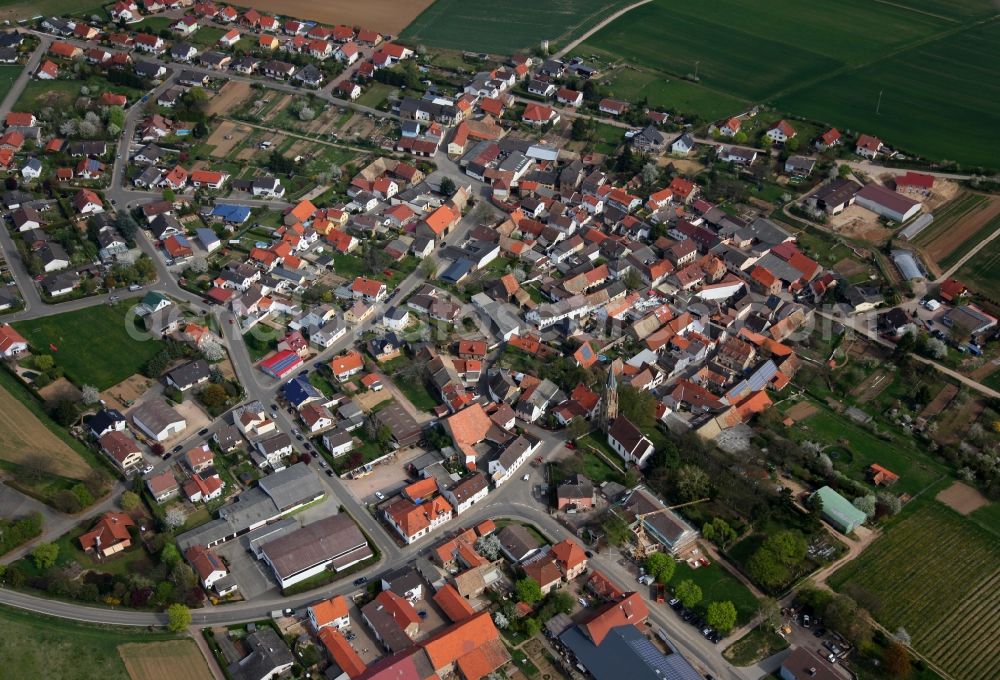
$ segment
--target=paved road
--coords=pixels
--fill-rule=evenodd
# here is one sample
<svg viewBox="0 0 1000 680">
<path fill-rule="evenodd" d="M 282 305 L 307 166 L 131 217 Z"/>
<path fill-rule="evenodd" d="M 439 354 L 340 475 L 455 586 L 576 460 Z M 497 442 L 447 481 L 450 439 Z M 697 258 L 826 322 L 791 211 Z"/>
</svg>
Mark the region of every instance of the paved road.
<svg viewBox="0 0 1000 680">
<path fill-rule="evenodd" d="M 13 82 L 9 91 L 0 104 L 0 119 L 5 119 L 7 114 L 11 112 L 20 95 L 39 65 L 43 56 L 53 41 L 53 37 L 45 34 L 38 34 L 41 42 L 28 59 L 20 75 Z"/>
</svg>

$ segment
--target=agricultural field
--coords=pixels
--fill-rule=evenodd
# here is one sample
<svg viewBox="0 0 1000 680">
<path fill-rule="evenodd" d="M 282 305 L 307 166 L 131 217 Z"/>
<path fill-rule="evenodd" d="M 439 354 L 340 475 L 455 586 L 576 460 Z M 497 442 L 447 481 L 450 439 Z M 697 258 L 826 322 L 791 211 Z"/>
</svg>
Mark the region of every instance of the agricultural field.
<svg viewBox="0 0 1000 680">
<path fill-rule="evenodd" d="M 6 607 L 0 607 L 0 628 L 5 632 L 0 638 L 0 660 L 5 678 L 58 678 L 62 680 L 131 680 L 127 670 L 117 651 L 119 645 L 127 643 L 148 643 L 156 641 L 174 639 L 171 635 L 149 632 L 144 629 L 133 629 L 91 626 Z"/>
<path fill-rule="evenodd" d="M 195 643 L 190 640 L 176 640 L 153 643 L 131 643 L 120 645 L 117 650 L 132 680 L 212 680 L 213 676 L 207 665 L 206 661 Z"/>
<path fill-rule="evenodd" d="M 974 193 L 965 193 L 957 197 L 941 210 L 936 213 L 934 222 L 918 234 L 913 243 L 920 248 L 927 261 L 941 272 L 954 265 L 977 245 L 1000 227 L 1000 199 Z"/>
<path fill-rule="evenodd" d="M 283 16 L 316 21 L 332 25 L 341 24 L 360 26 L 387 34 L 396 35 L 434 1 L 432 0 L 367 0 L 361 3 L 354 0 L 329 0 L 319 3 L 309 0 L 240 0 L 235 4 L 245 7 L 252 7 L 260 11 Z"/>
<path fill-rule="evenodd" d="M 100 305 L 85 309 L 12 324 L 28 341 L 33 351 L 51 354 L 57 365 L 64 368 L 66 376 L 78 385 L 93 385 L 101 391 L 117 384 L 137 372 L 148 361 L 162 349 L 162 341 L 151 339 L 137 340 L 130 311 L 134 305 L 128 301 L 112 305 Z"/>
<path fill-rule="evenodd" d="M 959 269 L 956 276 L 972 290 L 994 301 L 1000 301 L 1000 237 L 993 240 L 982 249 Z M 1000 228 L 1000 224 L 996 224 L 994 228 Z"/>
<path fill-rule="evenodd" d="M 550 40 L 553 47 L 582 33 L 622 6 L 629 4 L 628 0 L 552 0 L 548 2 L 538 2 L 531 0 L 510 0 L 501 6 L 489 0 L 438 0 L 419 15 L 401 34 L 401 38 L 411 43 L 436 47 L 506 55 L 538 46 L 542 40 Z"/>
<path fill-rule="evenodd" d="M 2 0 L 0 4 L 0 21 L 7 20 L 12 21 L 29 18 L 39 15 L 52 16 L 75 15 L 79 16 L 97 14 L 103 14 L 103 8 L 107 3 L 100 0 L 86 0 L 82 2 L 75 0 Z"/>
<path fill-rule="evenodd" d="M 788 113 L 879 135 L 895 146 L 923 155 L 970 165 L 996 165 L 998 161 L 979 140 L 987 138 L 1000 122 L 1000 113 L 990 103 L 1000 98 L 1000 74 L 990 66 L 1000 57 L 1000 27 L 994 22 L 978 23 L 981 17 L 998 13 L 987 0 L 965 0 L 956 6 L 937 0 L 914 0 L 914 10 L 906 7 L 911 3 L 874 3 L 856 0 L 826 5 L 805 5 L 794 0 L 776 0 L 763 6 L 732 0 L 710 0 L 707 4 L 687 5 L 655 0 L 610 23 L 573 51 L 576 55 L 628 62 L 646 72 L 674 78 L 697 74 L 701 89 L 750 102 L 771 104 Z M 717 109 L 707 108 L 697 112 L 707 119 L 718 118 Z M 879 91 L 884 91 L 879 115 L 875 110 Z M 956 132 L 947 136 L 935 132 L 945 127 Z"/>
<path fill-rule="evenodd" d="M 16 465 L 38 467 L 49 473 L 69 478 L 83 480 L 90 474 L 91 468 L 83 458 L 65 442 L 58 437 L 19 400 L 0 384 L 0 459 Z"/>
<path fill-rule="evenodd" d="M 1000 546 L 996 538 L 940 503 L 928 500 L 909 510 L 860 556 L 835 573 L 828 582 L 837 589 L 864 589 L 879 601 L 875 616 L 889 631 L 904 627 L 911 636 L 914 648 L 955 678 L 977 678 L 988 680 L 1000 679 L 1000 669 L 995 662 L 999 649 L 995 632 L 1000 620 Z"/>
<path fill-rule="evenodd" d="M 1000 59 L 1000 24 L 993 23 L 963 30 L 891 55 L 858 69 L 837 74 L 777 98 L 775 102 L 778 107 L 796 114 L 827 121 L 847 129 L 861 129 L 880 136 L 891 144 L 929 158 L 956 161 L 964 167 L 998 168 L 997 156 L 982 141 L 1000 122 L 1000 111 L 990 103 L 1000 98 L 1000 72 L 989 65 Z M 941 135 L 934 131 L 942 128 L 955 129 L 955 134 Z M 882 96 L 878 115 L 874 110 L 881 91 Z"/>
</svg>

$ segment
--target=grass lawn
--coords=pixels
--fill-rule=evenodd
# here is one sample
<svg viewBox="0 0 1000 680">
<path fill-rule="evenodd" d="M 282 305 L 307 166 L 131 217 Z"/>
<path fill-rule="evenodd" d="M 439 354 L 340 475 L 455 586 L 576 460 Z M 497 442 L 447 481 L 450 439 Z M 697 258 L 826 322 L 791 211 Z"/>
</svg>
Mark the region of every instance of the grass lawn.
<svg viewBox="0 0 1000 680">
<path fill-rule="evenodd" d="M 162 29 L 169 29 L 174 20 L 165 16 L 147 16 L 138 24 L 134 24 L 134 30 L 155 34 L 159 34 Z"/>
<path fill-rule="evenodd" d="M 374 108 L 386 100 L 390 93 L 397 89 L 393 86 L 385 83 L 373 82 L 363 93 L 357 100 L 357 104 Z"/>
<path fill-rule="evenodd" d="M 117 652 L 118 645 L 130 642 L 149 642 L 159 640 L 177 639 L 173 635 L 153 633 L 141 628 L 119 628 L 83 625 L 78 623 L 0 606 L 0 627 L 5 632 L 0 638 L 0 658 L 4 667 L 3 676 L 11 678 L 59 678 L 63 680 L 91 680 L 96 677 L 105 680 L 131 680 Z"/>
<path fill-rule="evenodd" d="M 866 470 L 872 463 L 878 463 L 894 471 L 900 471 L 900 480 L 892 489 L 897 492 L 917 493 L 950 473 L 946 467 L 931 458 L 914 446 L 912 440 L 894 432 L 888 432 L 886 440 L 855 424 L 845 416 L 836 413 L 815 401 L 819 412 L 796 425 L 791 435 L 799 441 L 810 440 L 835 445 L 846 439 L 847 445 L 840 445 L 830 454 L 835 466 L 859 481 L 866 481 Z M 885 426 L 881 425 L 882 431 L 886 431 Z"/>
<path fill-rule="evenodd" d="M 37 111 L 42 108 L 47 107 L 67 109 L 73 106 L 80 93 L 82 87 L 88 87 L 92 97 L 96 98 L 104 91 L 125 95 L 131 103 L 141 97 L 145 93 L 136 89 L 113 84 L 102 78 L 95 77 L 85 81 L 77 80 L 66 80 L 44 81 L 31 80 L 26 85 L 14 107 L 17 111 Z"/>
<path fill-rule="evenodd" d="M 785 639 L 773 631 L 770 627 L 762 625 L 754 628 L 748 633 L 724 650 L 723 656 L 735 666 L 742 667 L 749 666 L 786 648 L 790 645 Z"/>
<path fill-rule="evenodd" d="M 6 97 L 13 83 L 20 75 L 24 67 L 19 64 L 0 64 L 0 99 Z"/>
<path fill-rule="evenodd" d="M 188 38 L 188 41 L 195 45 L 206 47 L 212 47 L 216 46 L 220 38 L 228 32 L 226 29 L 210 26 L 201 26 L 194 34 Z"/>
<path fill-rule="evenodd" d="M 407 356 L 401 356 L 383 365 L 382 369 L 390 376 L 396 386 L 413 405 L 418 410 L 428 412 L 432 411 L 441 403 L 430 391 L 424 381 L 409 379 L 397 378 L 413 361 Z"/>
<path fill-rule="evenodd" d="M 540 3 L 530 0 L 509 0 L 498 12 L 498 6 L 489 0 L 437 0 L 402 31 L 401 38 L 411 43 L 444 48 L 480 51 L 506 55 L 538 46 L 542 40 L 550 40 L 553 44 L 567 40 L 583 32 L 620 7 L 628 4 L 628 0 L 556 0 Z"/>
<path fill-rule="evenodd" d="M 746 586 L 721 566 L 714 563 L 707 567 L 692 569 L 684 562 L 678 562 L 670 585 L 675 586 L 684 580 L 690 579 L 701 588 L 703 595 L 702 602 L 697 606 L 705 608 L 712 601 L 731 601 L 737 609 L 737 626 L 744 625 L 757 613 L 757 600 Z"/>
<path fill-rule="evenodd" d="M 636 68 L 620 68 L 609 74 L 611 96 L 634 102 L 646 100 L 650 107 L 667 109 L 682 113 L 697 113 L 708 119 L 720 118 L 746 104 L 745 100 L 705 86 L 652 70 Z M 589 57 L 593 51 L 582 45 L 573 52 L 578 56 Z M 612 54 L 607 57 L 614 58 Z"/>
<path fill-rule="evenodd" d="M 107 389 L 134 374 L 163 347 L 162 341 L 152 339 L 136 340 L 137 335 L 129 311 L 134 305 L 128 301 L 112 305 L 100 305 L 80 310 L 33 320 L 18 322 L 13 325 L 28 340 L 34 352 L 52 354 L 57 365 L 62 366 L 67 376 L 78 385 L 92 385 L 101 390 Z M 50 344 L 58 349 L 50 350 Z"/>
<path fill-rule="evenodd" d="M 346 279 L 351 280 L 358 276 L 363 275 L 366 271 L 366 266 L 364 262 L 360 257 L 349 254 L 333 254 L 334 264 L 334 269 L 337 274 Z"/>
<path fill-rule="evenodd" d="M 903 626 L 912 637 L 912 646 L 955 678 L 996 678 L 996 627 L 1000 620 L 998 580 L 1000 576 L 1000 545 L 995 536 L 937 501 L 924 497 L 910 503 L 875 542 L 858 557 L 836 572 L 828 582 L 840 591 L 849 586 L 871 593 L 876 599 L 875 616 L 889 631 Z"/>
<path fill-rule="evenodd" d="M 82 550 L 78 540 L 79 536 L 89 530 L 94 522 L 87 522 L 57 539 L 56 543 L 59 547 L 58 565 L 65 566 L 73 562 L 78 563 L 83 569 L 119 575 L 125 575 L 133 573 L 148 573 L 154 565 L 141 543 L 109 559 L 98 560 Z"/>
</svg>

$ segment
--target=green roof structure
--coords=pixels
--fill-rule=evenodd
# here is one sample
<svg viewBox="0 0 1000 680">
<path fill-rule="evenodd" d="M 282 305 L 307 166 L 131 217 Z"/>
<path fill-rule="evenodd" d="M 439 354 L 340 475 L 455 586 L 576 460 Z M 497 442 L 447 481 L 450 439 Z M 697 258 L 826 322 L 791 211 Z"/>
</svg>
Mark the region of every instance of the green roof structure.
<svg viewBox="0 0 1000 680">
<path fill-rule="evenodd" d="M 857 527 L 866 521 L 867 515 L 862 511 L 858 509 L 848 500 L 827 485 L 816 491 L 812 496 L 818 496 L 822 501 L 822 514 L 824 519 L 844 534 L 849 534 Z"/>
</svg>

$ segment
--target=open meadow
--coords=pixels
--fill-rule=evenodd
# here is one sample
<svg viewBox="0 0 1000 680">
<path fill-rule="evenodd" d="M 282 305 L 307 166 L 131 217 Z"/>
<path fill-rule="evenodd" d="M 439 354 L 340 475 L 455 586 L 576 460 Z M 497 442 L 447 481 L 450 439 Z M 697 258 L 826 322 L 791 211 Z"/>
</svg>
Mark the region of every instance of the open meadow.
<svg viewBox="0 0 1000 680">
<path fill-rule="evenodd" d="M 152 643 L 131 643 L 120 645 L 118 651 L 132 680 L 212 680 L 213 676 L 208 667 L 206 661 L 195 643 L 190 640 L 175 640 Z"/>
<path fill-rule="evenodd" d="M 859 0 L 820 5 L 781 0 L 761 4 L 727 0 L 711 0 L 695 5 L 655 0 L 613 21 L 574 50 L 574 54 L 631 63 L 648 72 L 676 78 L 696 74 L 703 89 L 750 102 L 772 104 L 784 112 L 882 136 L 890 144 L 932 158 L 954 160 L 969 166 L 1000 164 L 982 141 L 1000 124 L 1000 111 L 992 104 L 1000 98 L 1000 72 L 991 65 L 1000 60 L 1000 24 L 982 19 L 999 12 L 988 0 L 964 0 L 956 4 L 929 0 L 904 0 L 898 3 L 875 3 Z M 690 110 L 708 119 L 718 118 L 716 110 L 706 107 L 704 111 Z M 880 114 L 874 111 L 880 90 L 883 94 Z"/>
<path fill-rule="evenodd" d="M 135 373 L 163 347 L 162 342 L 154 339 L 136 340 L 128 333 L 128 324 L 132 323 L 130 311 L 134 305 L 128 301 L 112 305 L 104 305 L 12 324 L 28 341 L 34 352 L 51 354 L 57 365 L 63 367 L 67 376 L 79 385 L 92 385 L 102 390 L 115 385 Z M 52 351 L 50 344 L 58 348 Z"/>
<path fill-rule="evenodd" d="M 546 2 L 531 0 L 509 0 L 501 5 L 489 0 L 437 0 L 402 31 L 401 37 L 409 42 L 434 47 L 456 49 L 504 55 L 537 47 L 542 40 L 549 40 L 553 47 L 584 32 L 621 7 L 629 4 L 628 0 L 550 0 Z"/>
<path fill-rule="evenodd" d="M 117 651 L 118 646 L 125 643 L 147 643 L 175 638 L 171 635 L 149 632 L 144 629 L 128 629 L 86 625 L 6 607 L 0 607 L 0 629 L 4 633 L 0 638 L 0 676 L 13 679 L 42 678 L 57 678 L 61 680 L 131 680 Z"/>
<path fill-rule="evenodd" d="M 920 500 L 918 507 L 906 509 L 901 517 L 859 557 L 835 573 L 828 582 L 838 590 L 860 589 L 871 595 L 879 605 L 874 613 L 878 621 L 891 631 L 903 626 L 911 636 L 914 648 L 955 678 L 974 678 L 989 680 L 1000 678 L 1000 667 L 996 663 L 1000 648 L 996 632 L 1000 619 L 1000 543 L 996 534 L 992 534 L 936 501 Z"/>
</svg>

